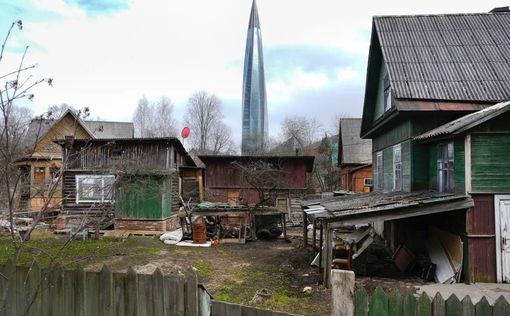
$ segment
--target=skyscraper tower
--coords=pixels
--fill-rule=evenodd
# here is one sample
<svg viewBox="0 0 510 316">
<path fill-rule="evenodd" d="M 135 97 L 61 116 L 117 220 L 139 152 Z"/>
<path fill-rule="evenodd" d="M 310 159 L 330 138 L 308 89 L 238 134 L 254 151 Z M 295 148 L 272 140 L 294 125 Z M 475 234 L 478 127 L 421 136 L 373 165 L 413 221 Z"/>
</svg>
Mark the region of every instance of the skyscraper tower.
<svg viewBox="0 0 510 316">
<path fill-rule="evenodd" d="M 244 63 L 243 86 L 242 111 L 242 154 L 247 155 L 259 152 L 264 149 L 267 140 L 268 130 L 267 102 L 266 95 L 262 42 L 260 26 L 256 1 L 254 0 L 252 5 L 248 29 Z"/>
</svg>

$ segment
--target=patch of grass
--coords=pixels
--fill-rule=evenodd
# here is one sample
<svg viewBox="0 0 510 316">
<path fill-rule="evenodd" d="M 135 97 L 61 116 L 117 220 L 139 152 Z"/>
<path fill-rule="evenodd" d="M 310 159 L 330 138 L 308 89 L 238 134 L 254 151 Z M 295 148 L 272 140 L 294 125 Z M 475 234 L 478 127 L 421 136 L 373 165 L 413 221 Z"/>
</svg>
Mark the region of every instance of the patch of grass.
<svg viewBox="0 0 510 316">
<path fill-rule="evenodd" d="M 232 300 L 229 294 L 224 293 L 220 293 L 215 295 L 214 294 L 214 299 L 218 301 L 222 301 L 229 302 Z"/>
<path fill-rule="evenodd" d="M 159 246 L 152 246 L 144 248 L 144 252 L 155 255 L 157 254 L 164 249 L 165 248 L 163 248 Z"/>
<path fill-rule="evenodd" d="M 213 269 L 213 265 L 209 261 L 201 259 L 197 259 L 199 260 L 195 261 L 195 267 L 197 270 L 198 274 L 202 277 L 207 277 L 212 275 Z"/>
</svg>

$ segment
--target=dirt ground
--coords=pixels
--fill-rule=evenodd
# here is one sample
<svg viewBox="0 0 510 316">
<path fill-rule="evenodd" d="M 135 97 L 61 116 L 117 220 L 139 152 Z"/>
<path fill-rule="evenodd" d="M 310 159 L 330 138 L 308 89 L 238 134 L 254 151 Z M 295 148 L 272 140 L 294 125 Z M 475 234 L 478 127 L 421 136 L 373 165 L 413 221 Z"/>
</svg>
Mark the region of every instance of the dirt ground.
<svg viewBox="0 0 510 316">
<path fill-rule="evenodd" d="M 107 264 L 112 270 L 124 271 L 132 266 L 137 272 L 151 273 L 157 268 L 161 269 L 163 273 L 183 273 L 189 266 L 193 266 L 197 269 L 199 280 L 216 299 L 236 303 L 255 306 L 305 315 L 330 315 L 331 292 L 320 285 L 320 276 L 317 269 L 309 266 L 311 253 L 302 248 L 301 228 L 289 228 L 288 242 L 282 238 L 272 241 L 263 241 L 249 242 L 245 244 L 222 244 L 208 248 L 180 247 L 169 245 L 165 245 L 156 239 L 140 238 L 139 241 L 146 247 L 157 247 L 158 251 L 128 255 L 115 256 L 99 263 L 88 265 L 88 269 L 99 269 L 103 264 Z M 258 291 L 266 289 L 272 295 L 259 302 L 252 301 Z M 304 294 L 302 290 L 307 286 L 312 287 L 312 294 Z"/>
</svg>

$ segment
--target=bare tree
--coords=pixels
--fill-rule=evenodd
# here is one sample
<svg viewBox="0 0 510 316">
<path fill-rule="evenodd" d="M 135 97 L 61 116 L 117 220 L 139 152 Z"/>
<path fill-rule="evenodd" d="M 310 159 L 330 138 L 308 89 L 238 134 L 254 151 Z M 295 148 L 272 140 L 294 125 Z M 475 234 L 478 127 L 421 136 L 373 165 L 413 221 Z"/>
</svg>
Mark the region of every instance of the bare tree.
<svg viewBox="0 0 510 316">
<path fill-rule="evenodd" d="M 157 102 L 150 102 L 144 95 L 140 100 L 134 114 L 133 119 L 135 130 L 135 135 L 139 137 L 175 137 L 177 134 L 177 123 L 173 115 L 173 110 L 174 106 L 169 98 L 165 96 L 161 97 Z"/>
<path fill-rule="evenodd" d="M 216 96 L 205 91 L 197 91 L 189 98 L 185 115 L 185 122 L 191 130 L 191 135 L 190 140 L 192 147 L 200 153 L 210 153 L 217 154 L 223 152 L 229 152 L 233 151 L 232 133 L 230 128 L 222 122 L 223 116 L 221 105 L 221 101 Z"/>
<path fill-rule="evenodd" d="M 63 103 L 59 105 L 55 105 L 48 107 L 47 112 L 50 117 L 57 119 L 61 117 L 67 110 L 71 110 L 75 112 L 77 112 L 77 110 L 73 107 L 67 104 L 67 103 Z"/>
<path fill-rule="evenodd" d="M 320 132 L 321 126 L 316 120 L 315 118 L 308 118 L 304 116 L 286 116 L 281 124 L 281 132 L 284 140 L 291 139 L 295 140 L 296 146 L 300 149 L 304 149 L 308 147 L 317 140 L 317 136 Z"/>
</svg>

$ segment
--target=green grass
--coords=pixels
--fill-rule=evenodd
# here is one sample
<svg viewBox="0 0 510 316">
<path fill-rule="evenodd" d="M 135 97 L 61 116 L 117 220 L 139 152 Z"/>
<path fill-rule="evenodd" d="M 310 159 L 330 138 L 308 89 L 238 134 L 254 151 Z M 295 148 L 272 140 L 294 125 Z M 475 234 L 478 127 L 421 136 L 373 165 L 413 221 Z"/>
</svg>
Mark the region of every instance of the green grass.
<svg viewBox="0 0 510 316">
<path fill-rule="evenodd" d="M 35 260 L 42 267 L 46 267 L 50 265 L 53 258 L 58 258 L 53 262 L 70 269 L 77 268 L 86 264 L 97 263 L 103 262 L 115 256 L 122 256 L 143 253 L 153 254 L 159 252 L 161 248 L 156 246 L 142 247 L 139 240 L 135 238 L 129 238 L 122 241 L 117 241 L 109 239 L 91 240 L 74 240 L 66 244 L 66 240 L 51 234 L 44 234 L 40 235 L 36 234 L 28 241 L 23 244 L 21 250 L 21 255 L 18 261 L 17 265 L 30 265 Z M 13 244 L 9 238 L 0 238 L 0 264 L 4 264 L 10 259 L 14 257 L 15 252 Z"/>
<path fill-rule="evenodd" d="M 199 259 L 196 261 L 195 262 L 195 267 L 197 270 L 198 274 L 202 277 L 207 277 L 212 275 L 213 270 L 213 266 L 210 261 Z"/>
</svg>

